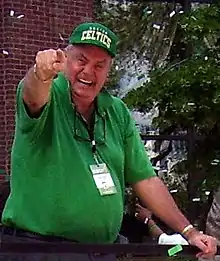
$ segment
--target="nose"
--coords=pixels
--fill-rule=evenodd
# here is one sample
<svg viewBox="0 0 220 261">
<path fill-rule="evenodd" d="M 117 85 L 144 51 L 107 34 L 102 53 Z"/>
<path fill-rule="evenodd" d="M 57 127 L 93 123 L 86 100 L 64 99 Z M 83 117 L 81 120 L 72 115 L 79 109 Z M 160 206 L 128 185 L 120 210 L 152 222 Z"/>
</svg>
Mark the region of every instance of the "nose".
<svg viewBox="0 0 220 261">
<path fill-rule="evenodd" d="M 83 69 L 83 73 L 87 75 L 92 76 L 94 73 L 93 66 L 89 64 L 86 64 Z"/>
</svg>

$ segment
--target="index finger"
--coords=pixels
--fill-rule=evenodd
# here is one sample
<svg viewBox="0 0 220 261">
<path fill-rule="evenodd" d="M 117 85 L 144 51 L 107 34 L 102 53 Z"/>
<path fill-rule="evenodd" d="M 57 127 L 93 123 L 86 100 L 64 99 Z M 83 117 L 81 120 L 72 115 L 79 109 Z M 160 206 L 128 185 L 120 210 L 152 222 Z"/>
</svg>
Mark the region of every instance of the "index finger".
<svg viewBox="0 0 220 261">
<path fill-rule="evenodd" d="M 193 245 L 197 246 L 202 252 L 202 254 L 208 254 L 209 252 L 209 247 L 206 245 L 208 244 L 206 244 L 200 239 L 196 241 L 196 243 L 195 241 Z M 189 243 L 191 244 L 190 240 Z"/>
<path fill-rule="evenodd" d="M 136 204 L 136 210 L 139 211 L 144 211 L 145 209 L 145 208 L 138 204 Z"/>
<path fill-rule="evenodd" d="M 142 208 L 140 204 L 139 206 L 138 202 L 135 206 L 137 207 L 135 208 Z"/>
</svg>

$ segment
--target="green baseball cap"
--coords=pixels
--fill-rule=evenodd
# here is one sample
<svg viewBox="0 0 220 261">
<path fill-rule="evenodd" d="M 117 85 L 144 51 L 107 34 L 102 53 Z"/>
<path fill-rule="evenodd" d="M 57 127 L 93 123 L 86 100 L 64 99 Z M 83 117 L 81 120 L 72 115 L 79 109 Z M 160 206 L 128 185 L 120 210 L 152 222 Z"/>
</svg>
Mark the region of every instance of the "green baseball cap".
<svg viewBox="0 0 220 261">
<path fill-rule="evenodd" d="M 118 41 L 118 38 L 110 29 L 103 25 L 98 23 L 83 23 L 79 25 L 73 30 L 73 31 L 69 39 L 69 44 L 89 44 L 97 46 L 103 48 L 113 57 L 115 57 L 116 53 L 116 49 Z"/>
</svg>

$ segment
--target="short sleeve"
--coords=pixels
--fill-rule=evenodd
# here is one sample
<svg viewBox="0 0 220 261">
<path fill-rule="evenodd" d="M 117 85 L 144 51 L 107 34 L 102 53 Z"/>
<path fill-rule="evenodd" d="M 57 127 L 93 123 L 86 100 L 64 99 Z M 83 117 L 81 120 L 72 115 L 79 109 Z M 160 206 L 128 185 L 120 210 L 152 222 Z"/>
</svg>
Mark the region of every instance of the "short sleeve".
<svg viewBox="0 0 220 261">
<path fill-rule="evenodd" d="M 22 79 L 18 85 L 16 93 L 16 128 L 23 132 L 24 133 L 31 133 L 34 135 L 38 135 L 44 128 L 48 115 L 51 105 L 51 96 L 50 94 L 50 98 L 48 102 L 44 107 L 42 111 L 42 112 L 38 118 L 34 118 L 29 116 L 27 109 L 23 100 L 23 94 L 24 84 Z"/>
<path fill-rule="evenodd" d="M 145 179 L 156 176 L 156 174 L 148 157 L 143 143 L 133 120 L 129 112 L 127 110 L 127 114 L 126 135 L 124 144 L 125 156 L 125 179 L 126 183 L 133 184 Z"/>
</svg>

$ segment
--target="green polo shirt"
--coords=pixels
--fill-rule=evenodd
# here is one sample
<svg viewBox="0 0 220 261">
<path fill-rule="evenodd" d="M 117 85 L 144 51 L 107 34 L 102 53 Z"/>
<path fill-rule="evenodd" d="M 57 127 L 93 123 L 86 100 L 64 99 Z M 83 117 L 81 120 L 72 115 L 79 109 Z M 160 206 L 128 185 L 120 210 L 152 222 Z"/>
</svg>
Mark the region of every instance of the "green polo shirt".
<svg viewBox="0 0 220 261">
<path fill-rule="evenodd" d="M 76 240 L 83 243 L 110 243 L 115 240 L 120 229 L 123 213 L 125 183 L 132 184 L 155 175 L 144 148 L 134 123 L 126 106 L 121 100 L 110 95 L 104 91 L 97 97 L 97 108 L 95 119 L 94 135 L 97 145 L 97 150 L 96 154 L 99 161 L 106 163 L 116 187 L 117 194 L 101 196 L 96 186 L 89 166 L 95 163 L 87 128 L 81 117 L 77 114 L 71 102 L 69 84 L 64 75 L 60 74 L 53 82 L 51 89 L 50 99 L 39 118 L 29 118 L 22 100 L 23 80 L 19 85 L 17 91 L 16 116 L 16 126 L 11 158 L 11 193 L 6 203 L 1 223 L 45 235 L 54 235 Z"/>
</svg>

